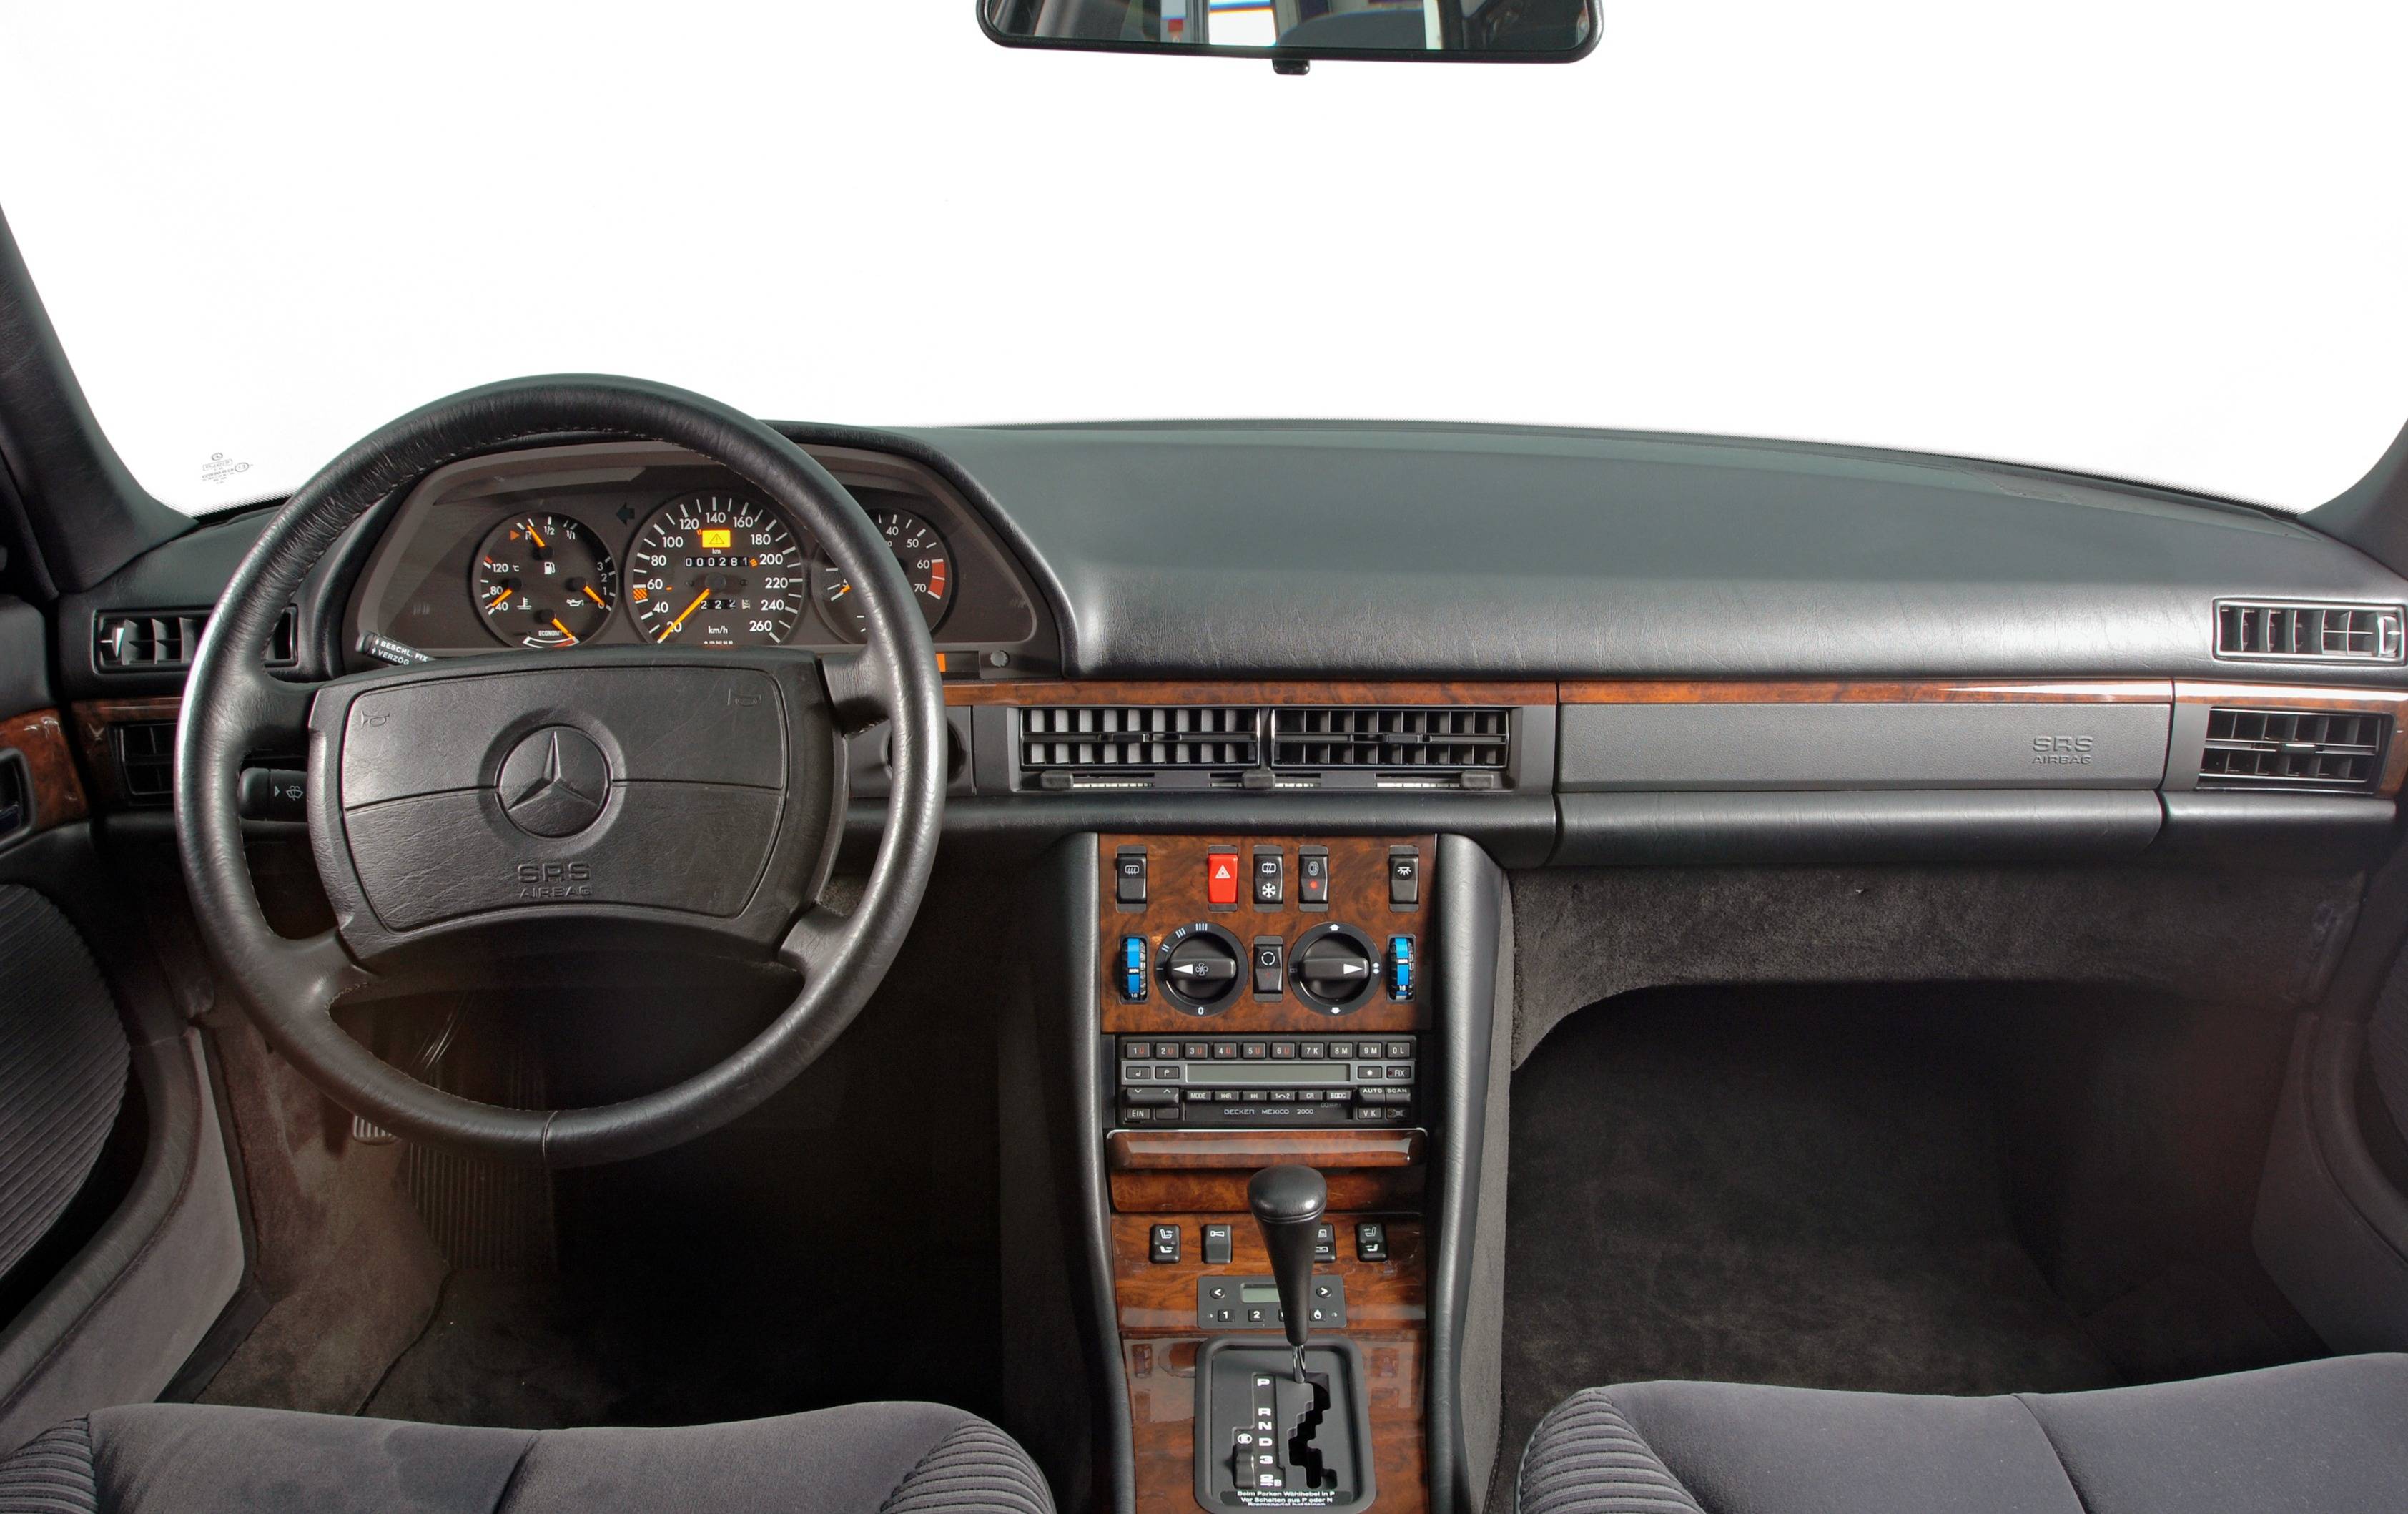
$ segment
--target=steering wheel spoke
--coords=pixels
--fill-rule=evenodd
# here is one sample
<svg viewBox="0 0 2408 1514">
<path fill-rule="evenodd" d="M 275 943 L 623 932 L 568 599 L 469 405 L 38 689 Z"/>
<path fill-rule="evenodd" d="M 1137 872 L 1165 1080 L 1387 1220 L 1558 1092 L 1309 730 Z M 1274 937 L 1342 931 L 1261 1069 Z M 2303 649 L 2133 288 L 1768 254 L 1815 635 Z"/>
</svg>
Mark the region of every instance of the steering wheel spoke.
<svg viewBox="0 0 2408 1514">
<path fill-rule="evenodd" d="M 892 662 L 884 648 L 871 644 L 856 652 L 822 657 L 822 676 L 838 732 L 849 737 L 890 721 L 894 713 Z"/>
<path fill-rule="evenodd" d="M 336 931 L 327 930 L 304 938 L 280 938 L 273 959 L 276 972 L 282 976 L 290 993 L 299 1002 L 329 1009 L 338 998 L 376 982 L 376 975 L 354 962 Z"/>
<path fill-rule="evenodd" d="M 778 947 L 778 959 L 809 983 L 821 974 L 841 951 L 854 919 L 823 903 L 815 903 L 798 915 Z"/>
<path fill-rule="evenodd" d="M 296 757 L 306 755 L 308 745 L 308 719 L 320 685 L 280 680 L 262 668 L 245 661 L 228 664 L 226 686 L 219 696 L 225 718 L 224 731 L 244 756 L 277 755 Z"/>
</svg>

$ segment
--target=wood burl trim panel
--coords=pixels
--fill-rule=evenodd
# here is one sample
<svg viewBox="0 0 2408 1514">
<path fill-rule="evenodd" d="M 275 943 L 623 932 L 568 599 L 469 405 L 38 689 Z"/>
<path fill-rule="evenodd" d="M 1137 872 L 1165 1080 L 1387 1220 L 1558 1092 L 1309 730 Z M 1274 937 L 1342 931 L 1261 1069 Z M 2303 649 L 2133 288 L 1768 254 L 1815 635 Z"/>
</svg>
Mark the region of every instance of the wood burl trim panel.
<svg viewBox="0 0 2408 1514">
<path fill-rule="evenodd" d="M 22 756 L 30 783 L 35 832 L 84 819 L 90 809 L 59 712 L 46 709 L 22 714 L 0 723 L 0 747 Z"/>
</svg>

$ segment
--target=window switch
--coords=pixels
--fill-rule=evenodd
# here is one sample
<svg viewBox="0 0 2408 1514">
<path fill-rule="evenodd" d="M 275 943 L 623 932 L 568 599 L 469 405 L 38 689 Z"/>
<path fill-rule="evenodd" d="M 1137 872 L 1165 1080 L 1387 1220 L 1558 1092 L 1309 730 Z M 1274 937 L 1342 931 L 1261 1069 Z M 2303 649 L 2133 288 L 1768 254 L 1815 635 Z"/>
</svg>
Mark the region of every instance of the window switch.
<svg viewBox="0 0 2408 1514">
<path fill-rule="evenodd" d="M 1176 1263 L 1182 1260 L 1182 1231 L 1176 1224 L 1157 1224 L 1151 1227 L 1150 1255 L 1152 1262 L 1156 1264 Z"/>
<path fill-rule="evenodd" d="M 1228 1223 L 1208 1223 L 1203 1228 L 1203 1260 L 1206 1265 L 1227 1265 L 1233 1263 L 1233 1230 Z"/>
<path fill-rule="evenodd" d="M 1383 1262 L 1390 1259 L 1384 1223 L 1377 1220 L 1363 1220 L 1355 1224 L 1355 1248 L 1358 1261 L 1369 1262 Z"/>
<path fill-rule="evenodd" d="M 1313 1257 L 1316 1262 L 1336 1262 L 1335 1229 L 1333 1224 L 1324 1223 L 1315 1226 Z"/>
</svg>

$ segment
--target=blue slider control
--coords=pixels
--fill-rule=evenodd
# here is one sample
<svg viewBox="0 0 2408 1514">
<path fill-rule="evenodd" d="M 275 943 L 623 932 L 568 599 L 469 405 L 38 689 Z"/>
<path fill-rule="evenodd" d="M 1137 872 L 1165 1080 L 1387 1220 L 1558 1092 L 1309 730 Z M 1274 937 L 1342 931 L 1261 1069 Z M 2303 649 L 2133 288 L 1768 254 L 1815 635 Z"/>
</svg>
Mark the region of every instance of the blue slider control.
<svg viewBox="0 0 2408 1514">
<path fill-rule="evenodd" d="M 1392 1001 L 1403 1002 L 1412 1000 L 1415 984 L 1415 938 L 1409 935 L 1391 936 L 1389 946 L 1389 973 L 1388 994 Z"/>
<path fill-rule="evenodd" d="M 1122 992 L 1125 999 L 1132 1002 L 1144 1001 L 1148 996 L 1148 978 L 1145 958 L 1145 941 L 1143 937 L 1131 935 L 1124 938 L 1122 959 Z"/>
</svg>

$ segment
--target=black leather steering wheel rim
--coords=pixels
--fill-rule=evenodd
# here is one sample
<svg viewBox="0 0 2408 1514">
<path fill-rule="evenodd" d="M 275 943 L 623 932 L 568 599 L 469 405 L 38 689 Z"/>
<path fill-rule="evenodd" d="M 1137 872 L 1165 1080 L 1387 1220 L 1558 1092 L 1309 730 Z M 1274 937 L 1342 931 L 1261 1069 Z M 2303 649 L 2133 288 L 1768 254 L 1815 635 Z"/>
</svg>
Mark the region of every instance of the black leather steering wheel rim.
<svg viewBox="0 0 2408 1514">
<path fill-rule="evenodd" d="M 753 1108 L 810 1064 L 856 1015 L 898 953 L 924 891 L 942 823 L 947 732 L 933 645 L 912 595 L 882 535 L 838 482 L 793 442 L 761 422 L 698 394 L 614 376 L 565 375 L 517 380 L 466 391 L 403 416 L 352 445 L 294 495 L 236 569 L 195 651 L 178 730 L 175 823 L 192 902 L 206 944 L 269 1041 L 337 1103 L 415 1140 L 553 1166 L 583 1165 L 649 1154 L 706 1132 Z M 236 794 L 243 759 L 306 728 L 314 688 L 276 681 L 263 664 L 277 620 L 311 569 L 347 526 L 380 499 L 450 462 L 541 438 L 593 432 L 669 442 L 726 467 L 803 521 L 855 587 L 867 629 L 858 663 L 825 670 L 832 702 L 858 726 L 889 721 L 893 784 L 883 835 L 858 903 L 842 916 L 812 905 L 795 920 L 778 953 L 804 977 L 800 993 L 767 1027 L 728 1059 L 669 1088 L 616 1104 L 528 1112 L 484 1104 L 428 1087 L 379 1059 L 334 1020 L 332 1003 L 371 979 L 332 933 L 296 943 L 270 928 L 247 867 Z"/>
</svg>

